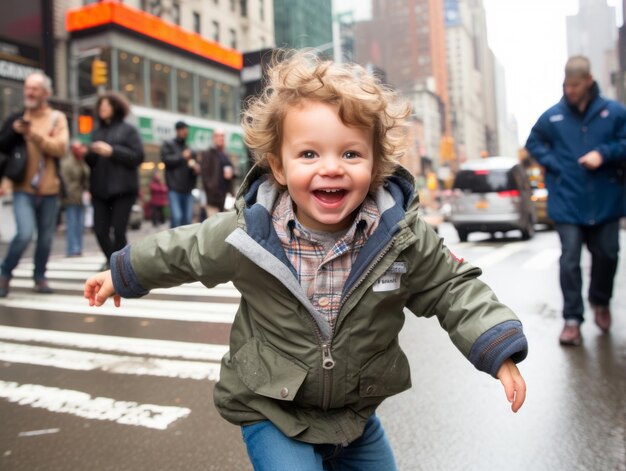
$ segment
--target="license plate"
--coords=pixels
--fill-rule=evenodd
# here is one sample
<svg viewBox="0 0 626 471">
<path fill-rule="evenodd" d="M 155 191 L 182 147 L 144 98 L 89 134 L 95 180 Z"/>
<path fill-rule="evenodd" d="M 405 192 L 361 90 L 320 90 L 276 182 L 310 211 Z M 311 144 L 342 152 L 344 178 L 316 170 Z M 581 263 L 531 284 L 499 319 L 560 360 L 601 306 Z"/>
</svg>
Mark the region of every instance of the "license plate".
<svg viewBox="0 0 626 471">
<path fill-rule="evenodd" d="M 478 209 L 487 209 L 489 205 L 487 201 L 485 200 L 481 200 L 475 203 L 475 208 Z"/>
</svg>

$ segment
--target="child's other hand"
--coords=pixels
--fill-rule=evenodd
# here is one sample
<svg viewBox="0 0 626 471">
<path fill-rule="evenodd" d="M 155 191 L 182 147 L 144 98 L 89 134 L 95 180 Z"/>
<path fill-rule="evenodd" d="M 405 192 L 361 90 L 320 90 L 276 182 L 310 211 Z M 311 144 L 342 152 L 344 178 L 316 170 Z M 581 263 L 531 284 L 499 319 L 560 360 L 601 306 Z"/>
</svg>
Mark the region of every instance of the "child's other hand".
<svg viewBox="0 0 626 471">
<path fill-rule="evenodd" d="M 113 296 L 115 306 L 120 307 L 121 300 L 120 296 L 115 294 L 110 270 L 102 272 L 90 278 L 85 282 L 84 291 L 84 296 L 89 302 L 89 306 L 102 306 L 108 298 Z"/>
<path fill-rule="evenodd" d="M 526 396 L 526 385 L 515 363 L 511 359 L 507 359 L 501 366 L 497 373 L 497 377 L 501 382 L 504 388 L 508 401 L 512 403 L 511 408 L 513 412 L 517 412 L 523 404 Z"/>
</svg>

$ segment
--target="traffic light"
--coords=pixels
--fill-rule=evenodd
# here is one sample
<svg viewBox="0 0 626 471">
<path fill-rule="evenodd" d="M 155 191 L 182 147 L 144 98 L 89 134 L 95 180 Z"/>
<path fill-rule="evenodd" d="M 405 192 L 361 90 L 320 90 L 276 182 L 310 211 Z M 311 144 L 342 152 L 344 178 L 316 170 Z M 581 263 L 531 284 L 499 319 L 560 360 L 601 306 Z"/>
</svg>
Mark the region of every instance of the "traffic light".
<svg viewBox="0 0 626 471">
<path fill-rule="evenodd" d="M 108 74 L 107 66 L 107 62 L 100 59 L 96 58 L 92 60 L 91 77 L 92 86 L 96 87 L 107 84 L 108 80 L 107 76 Z"/>
</svg>

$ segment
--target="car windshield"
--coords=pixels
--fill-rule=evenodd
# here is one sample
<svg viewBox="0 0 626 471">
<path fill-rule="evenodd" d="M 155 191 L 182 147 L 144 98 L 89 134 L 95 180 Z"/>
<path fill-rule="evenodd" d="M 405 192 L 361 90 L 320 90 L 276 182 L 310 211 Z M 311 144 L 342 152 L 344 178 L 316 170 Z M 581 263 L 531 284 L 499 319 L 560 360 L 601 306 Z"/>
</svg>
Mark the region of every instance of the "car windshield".
<svg viewBox="0 0 626 471">
<path fill-rule="evenodd" d="M 465 191 L 469 191 L 479 193 L 506 191 L 517 189 L 512 171 L 505 169 L 493 169 L 491 170 L 461 170 L 457 175 L 454 182 L 454 188 Z"/>
</svg>

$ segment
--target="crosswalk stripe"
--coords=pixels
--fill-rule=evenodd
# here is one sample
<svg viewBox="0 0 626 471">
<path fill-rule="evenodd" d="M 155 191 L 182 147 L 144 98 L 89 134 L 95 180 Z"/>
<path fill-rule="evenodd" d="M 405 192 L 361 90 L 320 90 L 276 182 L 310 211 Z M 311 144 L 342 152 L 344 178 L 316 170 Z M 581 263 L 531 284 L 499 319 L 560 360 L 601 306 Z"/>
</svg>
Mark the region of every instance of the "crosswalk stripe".
<svg viewBox="0 0 626 471">
<path fill-rule="evenodd" d="M 480 268 L 485 268 L 493 266 L 512 255 L 520 251 L 527 246 L 524 242 L 515 242 L 503 246 L 495 250 L 493 250 L 487 254 L 474 259 L 466 258 L 471 264 Z"/>
<path fill-rule="evenodd" d="M 142 299 L 123 299 L 120 308 L 116 308 L 111 299 L 99 307 L 90 307 L 85 299 L 81 296 L 54 295 L 38 296 L 17 293 L 9 297 L 0 300 L 0 306 L 22 309 L 37 310 L 97 316 L 104 316 L 125 317 L 193 322 L 219 323 L 232 324 L 239 305 L 232 303 L 220 303 Z"/>
<path fill-rule="evenodd" d="M 0 380 L 0 397 L 23 406 L 27 406 L 44 409 L 52 412 L 65 413 L 89 419 L 110 421 L 122 424 L 139 426 L 159 430 L 165 430 L 169 425 L 177 420 L 189 416 L 191 409 L 183 407 L 165 406 L 127 401 L 121 401 L 105 397 L 94 397 L 85 392 L 33 384 L 22 384 Z"/>
<path fill-rule="evenodd" d="M 549 249 L 545 249 L 536 254 L 525 262 L 521 267 L 522 269 L 529 270 L 544 270 L 554 265 L 560 256 L 561 252 L 561 248 L 553 248 Z"/>
<path fill-rule="evenodd" d="M 187 379 L 218 381 L 220 367 L 218 363 L 126 356 L 26 345 L 4 342 L 0 342 L 0 360 L 12 363 L 18 363 L 82 371 L 92 371 L 97 370 L 117 374 L 142 375 Z"/>
<path fill-rule="evenodd" d="M 0 326 L 0 339 L 11 342 L 42 343 L 64 347 L 111 352 L 120 352 L 128 354 L 158 357 L 219 362 L 228 350 L 228 345 L 223 345 L 165 340 L 161 340 L 79 333 L 6 326 Z"/>
</svg>

